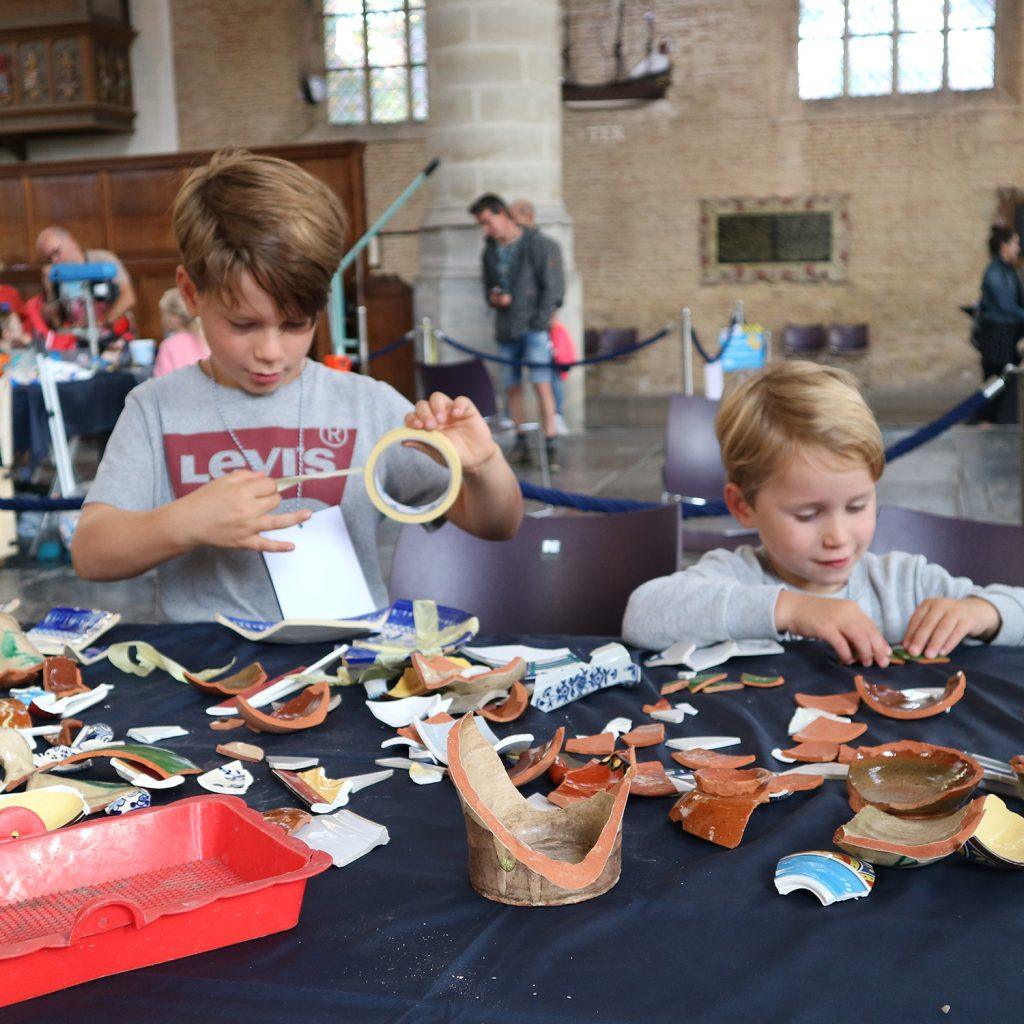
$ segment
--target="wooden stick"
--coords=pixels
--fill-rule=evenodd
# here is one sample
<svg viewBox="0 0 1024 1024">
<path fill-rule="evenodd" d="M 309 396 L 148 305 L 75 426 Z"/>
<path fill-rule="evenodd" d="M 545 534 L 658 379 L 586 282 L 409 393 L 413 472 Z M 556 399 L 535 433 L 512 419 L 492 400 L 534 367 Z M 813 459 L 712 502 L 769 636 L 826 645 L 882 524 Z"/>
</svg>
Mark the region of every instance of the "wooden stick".
<svg viewBox="0 0 1024 1024">
<path fill-rule="evenodd" d="M 363 473 L 363 467 L 354 467 L 345 469 L 280 478 L 276 483 L 276 491 L 282 492 L 296 486 L 301 482 L 324 480 Z"/>
</svg>

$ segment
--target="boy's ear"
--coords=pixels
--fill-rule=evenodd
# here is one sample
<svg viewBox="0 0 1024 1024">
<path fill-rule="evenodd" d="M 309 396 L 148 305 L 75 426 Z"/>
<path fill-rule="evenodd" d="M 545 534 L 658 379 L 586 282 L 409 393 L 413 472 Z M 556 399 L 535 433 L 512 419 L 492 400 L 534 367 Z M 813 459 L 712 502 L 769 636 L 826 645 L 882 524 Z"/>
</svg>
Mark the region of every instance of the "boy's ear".
<svg viewBox="0 0 1024 1024">
<path fill-rule="evenodd" d="M 730 482 L 725 485 L 724 498 L 730 514 L 745 528 L 751 528 L 756 527 L 754 510 L 752 506 L 743 495 L 740 489 L 736 484 Z"/>
<path fill-rule="evenodd" d="M 183 266 L 179 265 L 176 270 L 176 285 L 184 300 L 191 317 L 199 316 L 198 301 L 198 291 L 194 283 Z"/>
</svg>

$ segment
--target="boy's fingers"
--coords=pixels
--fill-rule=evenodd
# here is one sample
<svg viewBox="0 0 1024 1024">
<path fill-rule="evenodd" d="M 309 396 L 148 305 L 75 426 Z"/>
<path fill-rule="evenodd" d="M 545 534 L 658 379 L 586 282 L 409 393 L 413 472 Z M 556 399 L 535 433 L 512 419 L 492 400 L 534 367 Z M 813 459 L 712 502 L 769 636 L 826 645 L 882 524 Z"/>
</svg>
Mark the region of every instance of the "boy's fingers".
<svg viewBox="0 0 1024 1024">
<path fill-rule="evenodd" d="M 278 515 L 264 515 L 256 523 L 257 532 L 261 533 L 289 527 L 307 521 L 311 514 L 307 509 Z"/>
<path fill-rule="evenodd" d="M 425 400 L 419 400 L 414 407 L 413 412 L 413 416 L 417 419 L 418 423 L 417 429 L 433 430 L 438 426 L 431 409 L 430 403 Z"/>
<path fill-rule="evenodd" d="M 955 645 L 959 638 L 951 644 L 950 641 L 958 631 L 964 628 L 961 624 L 961 620 L 959 616 L 951 614 L 943 617 L 937 625 L 926 645 L 925 653 L 927 657 L 935 657 L 944 654 L 946 650 Z"/>
<path fill-rule="evenodd" d="M 848 664 L 853 660 L 850 648 L 846 640 L 841 633 L 838 632 L 823 634 L 822 638 L 832 646 L 836 653 L 841 663 Z"/>
<path fill-rule="evenodd" d="M 447 422 L 452 402 L 448 396 L 440 392 L 435 392 L 430 396 L 429 403 L 432 413 L 439 424 L 443 424 Z"/>
<path fill-rule="evenodd" d="M 294 550 L 294 544 L 287 542 L 271 540 L 257 535 L 254 541 L 250 546 L 254 549 L 261 552 L 290 552 Z"/>
<path fill-rule="evenodd" d="M 906 649 L 915 656 L 921 653 L 941 620 L 943 614 L 940 608 L 932 606 L 926 613 L 918 624 Z"/>
<path fill-rule="evenodd" d="M 477 410 L 473 402 L 467 396 L 458 396 L 452 404 L 450 412 L 451 418 L 465 418 L 476 414 Z"/>
</svg>

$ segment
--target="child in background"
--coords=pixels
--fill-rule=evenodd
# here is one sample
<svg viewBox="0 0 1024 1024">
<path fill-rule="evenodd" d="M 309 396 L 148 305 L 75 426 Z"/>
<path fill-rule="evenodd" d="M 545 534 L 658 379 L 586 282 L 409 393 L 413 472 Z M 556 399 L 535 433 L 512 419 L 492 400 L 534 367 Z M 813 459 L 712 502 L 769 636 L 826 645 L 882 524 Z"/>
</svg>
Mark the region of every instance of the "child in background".
<svg viewBox="0 0 1024 1024">
<path fill-rule="evenodd" d="M 153 377 L 159 377 L 185 366 L 191 365 L 208 357 L 210 353 L 203 336 L 200 319 L 190 313 L 179 290 L 175 287 L 167 290 L 161 297 L 159 304 L 164 338 L 159 347 L 153 373 Z"/>
<path fill-rule="evenodd" d="M 1024 644 L 1024 589 L 1005 585 L 977 586 L 916 555 L 898 552 L 880 555 L 869 552 L 876 521 L 876 483 L 884 469 L 884 449 L 880 430 L 851 376 L 840 370 L 806 362 L 777 363 L 740 383 L 722 402 L 715 424 L 727 477 L 725 500 L 732 514 L 743 526 L 757 528 L 763 546 L 711 551 L 690 568 L 640 586 L 630 598 L 623 626 L 623 637 L 638 647 L 661 650 L 682 639 L 703 646 L 726 640 L 802 637 L 822 639 L 832 646 L 843 663 L 888 665 L 892 644 L 899 642 L 913 655 L 944 656 L 966 637 L 1006 645 Z"/>
<path fill-rule="evenodd" d="M 294 552 L 296 545 L 263 534 L 307 521 L 313 512 L 337 506 L 375 607 L 388 604 L 377 551 L 376 529 L 382 517 L 359 482 L 341 477 L 307 480 L 282 503 L 275 478 L 363 466 L 379 437 L 398 426 L 441 431 L 455 448 L 463 468 L 462 487 L 447 518 L 468 532 L 487 539 L 504 540 L 515 534 L 523 513 L 519 486 L 479 412 L 467 398 L 434 394 L 414 407 L 390 386 L 363 375 L 334 371 L 306 357 L 344 247 L 347 226 L 339 198 L 321 181 L 282 159 L 228 150 L 188 175 L 173 206 L 173 225 L 181 259 L 176 278 L 190 314 L 200 318 L 210 355 L 197 363 L 140 385 L 130 393 L 87 498 L 71 548 L 75 569 L 84 579 L 126 579 L 156 567 L 159 611 L 170 621 L 208 621 L 218 613 L 266 621 L 278 620 L 282 614 L 261 552 Z M 412 506 L 438 494 L 450 481 L 445 469 L 412 447 L 390 449 L 382 486 L 395 500 Z M 324 574 L 336 571 L 329 560 L 314 570 Z"/>
</svg>

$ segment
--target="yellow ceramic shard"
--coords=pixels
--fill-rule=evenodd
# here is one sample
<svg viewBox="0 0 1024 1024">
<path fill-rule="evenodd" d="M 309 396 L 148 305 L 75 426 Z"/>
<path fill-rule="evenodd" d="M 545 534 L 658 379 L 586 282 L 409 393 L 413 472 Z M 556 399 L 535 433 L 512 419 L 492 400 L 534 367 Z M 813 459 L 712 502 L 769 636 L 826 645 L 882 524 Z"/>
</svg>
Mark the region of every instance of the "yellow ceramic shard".
<svg viewBox="0 0 1024 1024">
<path fill-rule="evenodd" d="M 179 682 L 185 682 L 185 674 L 188 670 L 172 659 L 164 655 L 151 645 L 140 641 L 132 641 L 111 645 L 107 650 L 107 657 L 110 663 L 124 673 L 146 677 L 156 668 L 164 670 Z M 235 658 L 228 665 L 189 673 L 197 678 L 206 681 L 222 675 L 233 667 Z"/>
<path fill-rule="evenodd" d="M 387 693 L 389 697 L 400 698 L 422 695 L 428 691 L 414 666 L 407 667 L 398 681 Z M 470 668 L 472 663 L 463 658 L 457 657 L 449 657 L 448 661 L 463 668 Z"/>
<path fill-rule="evenodd" d="M 321 766 L 298 773 L 300 778 L 312 789 L 323 797 L 323 803 L 330 804 L 335 801 L 343 788 L 349 780 L 345 779 L 332 779 L 327 777 L 322 766 Z"/>
<path fill-rule="evenodd" d="M 53 786 L 48 788 L 29 792 L 0 796 L 0 812 L 12 807 L 26 808 L 36 814 L 43 822 L 49 832 L 79 819 L 89 813 L 89 807 L 83 796 L 74 788 L 63 786 Z"/>
<path fill-rule="evenodd" d="M 997 796 L 991 794 L 985 797 L 983 816 L 973 838 L 997 856 L 1007 861 L 1024 866 L 1024 817 L 1009 810 L 1004 802 Z"/>
</svg>

